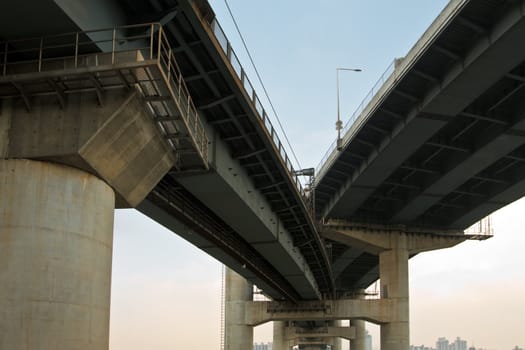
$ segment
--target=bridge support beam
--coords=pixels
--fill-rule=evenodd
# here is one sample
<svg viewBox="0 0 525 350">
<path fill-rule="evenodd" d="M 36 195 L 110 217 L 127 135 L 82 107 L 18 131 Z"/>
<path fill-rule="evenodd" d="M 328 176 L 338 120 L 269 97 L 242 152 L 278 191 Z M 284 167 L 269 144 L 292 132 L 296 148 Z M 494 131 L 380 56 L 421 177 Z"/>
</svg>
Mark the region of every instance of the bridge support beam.
<svg viewBox="0 0 525 350">
<path fill-rule="evenodd" d="M 85 172 L 66 166 L 43 162 L 20 159 L 0 159 L 0 311 L 0 349 L 49 349 L 107 350 L 109 346 L 109 324 L 113 226 L 113 216 L 115 199 L 114 190 L 103 181 Z"/>
<path fill-rule="evenodd" d="M 225 283 L 225 350 L 244 350 L 253 348 L 253 327 L 247 324 L 245 320 L 245 308 L 246 302 L 251 302 L 253 299 L 253 285 L 233 270 L 226 268 Z"/>
</svg>

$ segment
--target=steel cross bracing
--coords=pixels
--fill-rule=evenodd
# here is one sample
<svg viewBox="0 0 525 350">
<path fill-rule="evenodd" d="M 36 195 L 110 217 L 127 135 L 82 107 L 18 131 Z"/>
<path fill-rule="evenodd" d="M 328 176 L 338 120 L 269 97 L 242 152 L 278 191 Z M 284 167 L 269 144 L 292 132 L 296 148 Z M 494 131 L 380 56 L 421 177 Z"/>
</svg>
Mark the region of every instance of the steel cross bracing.
<svg viewBox="0 0 525 350">
<path fill-rule="evenodd" d="M 162 27 L 156 23 L 126 26 L 102 30 L 86 31 L 29 39 L 7 41 L 0 43 L 0 98 L 8 98 L 21 97 L 27 109 L 31 109 L 31 96 L 55 95 L 59 104 L 63 109 L 67 95 L 84 91 L 95 91 L 100 105 L 104 103 L 103 91 L 113 89 L 137 89 L 140 93 L 158 127 L 173 149 L 177 162 L 175 166 L 177 171 L 183 171 L 208 168 L 208 139 L 198 112 L 194 105 Z M 107 52 L 97 52 L 97 46 L 107 46 Z"/>
</svg>

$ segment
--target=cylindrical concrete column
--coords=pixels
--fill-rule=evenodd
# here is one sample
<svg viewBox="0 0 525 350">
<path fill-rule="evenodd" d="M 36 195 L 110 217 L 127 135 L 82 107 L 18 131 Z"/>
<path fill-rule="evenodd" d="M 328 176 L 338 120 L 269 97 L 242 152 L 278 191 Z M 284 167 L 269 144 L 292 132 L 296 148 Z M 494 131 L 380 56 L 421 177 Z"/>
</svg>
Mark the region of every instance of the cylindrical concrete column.
<svg viewBox="0 0 525 350">
<path fill-rule="evenodd" d="M 332 341 L 332 345 L 333 344 L 331 348 L 333 350 L 342 350 L 342 338 L 338 337 L 334 337 Z M 343 327 L 342 320 L 335 320 L 337 321 L 332 321 L 331 323 L 333 327 Z"/>
<path fill-rule="evenodd" d="M 273 350 L 289 350 L 288 342 L 286 339 L 286 328 L 287 322 L 283 321 L 274 321 L 273 324 Z"/>
<path fill-rule="evenodd" d="M 408 250 L 403 248 L 397 248 L 380 253 L 380 268 L 381 298 L 387 298 L 393 301 L 393 307 L 391 310 L 391 317 L 394 317 L 393 321 L 389 323 L 381 325 L 381 350 L 409 350 L 409 294 L 408 271 Z"/>
<path fill-rule="evenodd" d="M 350 349 L 353 350 L 366 350 L 366 333 L 365 320 L 353 319 L 351 320 L 350 321 L 350 326 L 355 328 L 355 338 L 351 340 L 350 341 Z"/>
<path fill-rule="evenodd" d="M 104 182 L 94 176 L 73 168 L 49 163 L 26 160 L 0 160 L 0 349 L 49 350 L 53 349 L 102 350 L 109 348 L 109 320 L 114 204 L 114 191 Z"/>
<path fill-rule="evenodd" d="M 226 268 L 225 281 L 225 350 L 244 350 L 253 348 L 253 327 L 245 325 L 245 306 L 244 302 L 253 300 L 253 285 L 233 270 Z"/>
<path fill-rule="evenodd" d="M 358 319 L 350 319 L 350 326 L 355 328 L 355 338 L 350 341 L 350 350 L 366 350 L 366 321 Z M 365 290 L 361 289 L 356 291 L 356 299 L 365 299 Z"/>
</svg>

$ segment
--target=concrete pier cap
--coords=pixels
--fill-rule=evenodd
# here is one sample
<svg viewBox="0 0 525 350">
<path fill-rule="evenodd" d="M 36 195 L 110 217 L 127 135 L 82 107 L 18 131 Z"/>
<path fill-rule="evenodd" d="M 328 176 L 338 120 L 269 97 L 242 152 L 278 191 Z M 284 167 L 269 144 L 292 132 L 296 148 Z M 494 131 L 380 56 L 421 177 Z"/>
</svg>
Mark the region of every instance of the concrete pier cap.
<svg viewBox="0 0 525 350">
<path fill-rule="evenodd" d="M 175 164 L 175 157 L 167 142 L 156 127 L 137 91 L 116 90 L 104 92 L 104 104 L 100 106 L 95 94 L 86 92 L 69 95 L 63 108 L 59 108 L 54 96 L 41 96 L 32 98 L 31 111 L 27 109 L 21 101 L 13 100 L 3 100 L 0 109 L 0 158 L 21 158 L 46 161 L 68 165 L 93 174 L 107 182 L 116 192 L 116 208 L 133 207 L 139 204 L 152 189 Z"/>
</svg>

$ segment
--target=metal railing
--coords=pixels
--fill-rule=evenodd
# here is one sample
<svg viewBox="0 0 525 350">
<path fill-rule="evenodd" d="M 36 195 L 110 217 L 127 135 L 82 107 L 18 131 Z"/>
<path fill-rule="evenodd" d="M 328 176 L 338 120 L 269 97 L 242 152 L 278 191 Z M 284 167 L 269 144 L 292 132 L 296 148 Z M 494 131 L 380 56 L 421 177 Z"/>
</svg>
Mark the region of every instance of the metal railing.
<svg viewBox="0 0 525 350">
<path fill-rule="evenodd" d="M 222 28 L 215 18 L 210 22 L 210 27 L 216 39 L 223 51 L 226 55 L 230 64 L 241 83 L 246 93 L 250 98 L 250 102 L 256 111 L 257 117 L 261 120 L 264 127 L 274 145 L 278 151 L 278 155 L 285 166 L 292 180 L 307 206 L 308 204 L 306 193 L 298 177 L 294 172 L 294 168 L 279 137 L 268 116 L 253 86 L 233 49 Z"/>
<path fill-rule="evenodd" d="M 147 23 L 103 29 L 75 32 L 35 38 L 4 41 L 0 43 L 0 78 L 9 81 L 31 73 L 50 73 L 57 72 L 63 76 L 70 74 L 74 75 L 82 71 L 91 72 L 127 68 L 126 64 L 134 63 L 136 67 L 156 64 L 162 76 L 165 84 L 164 90 L 159 85 L 159 79 L 149 78 L 150 93 L 163 94 L 168 94 L 177 107 L 196 149 L 207 167 L 208 139 L 202 121 L 190 95 L 162 26 L 158 23 Z"/>
<path fill-rule="evenodd" d="M 396 58 L 391 63 L 376 82 L 368 93 L 363 99 L 356 109 L 350 117 L 345 123 L 340 133 L 343 135 L 343 141 L 345 135 L 348 131 L 360 118 L 368 105 L 373 99 L 378 92 L 387 80 L 394 74 L 395 70 Z M 319 175 L 327 162 L 331 154 L 336 150 L 337 146 L 337 139 L 335 139 L 329 147 L 319 162 L 316 168 L 316 174 Z"/>
<path fill-rule="evenodd" d="M 465 230 L 464 229 L 464 234 L 469 235 L 476 236 L 480 238 L 489 238 L 493 236 L 494 234 L 494 229 L 493 229 L 491 216 L 489 215 L 474 224 Z"/>
</svg>

